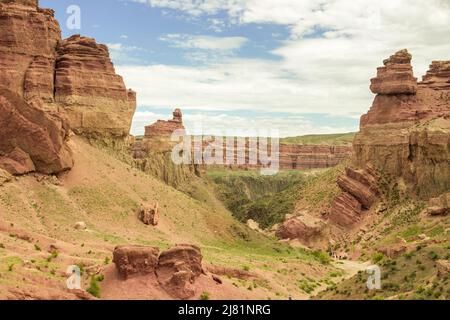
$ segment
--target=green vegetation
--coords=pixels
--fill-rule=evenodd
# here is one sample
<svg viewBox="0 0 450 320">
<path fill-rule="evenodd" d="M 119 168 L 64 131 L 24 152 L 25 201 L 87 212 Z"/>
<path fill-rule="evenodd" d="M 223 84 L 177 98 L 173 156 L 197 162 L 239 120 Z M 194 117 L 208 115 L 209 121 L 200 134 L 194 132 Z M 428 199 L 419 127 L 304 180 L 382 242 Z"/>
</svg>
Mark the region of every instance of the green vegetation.
<svg viewBox="0 0 450 320">
<path fill-rule="evenodd" d="M 208 292 L 203 292 L 200 296 L 200 300 L 210 300 L 210 293 Z"/>
<path fill-rule="evenodd" d="M 262 228 L 267 228 L 284 220 L 285 215 L 292 213 L 297 197 L 297 191 L 307 178 L 301 171 L 285 171 L 273 176 L 264 176 L 259 174 L 259 171 L 232 171 L 218 170 L 208 172 L 208 177 L 216 184 L 219 197 L 233 214 L 235 218 L 244 223 L 248 220 L 252 219 L 259 223 Z"/>
<path fill-rule="evenodd" d="M 95 275 L 91 277 L 90 284 L 89 288 L 85 290 L 93 296 L 98 298 L 102 297 L 100 295 L 100 287 L 99 282 L 103 281 L 104 280 L 104 276 L 103 275 L 95 276 Z"/>
<path fill-rule="evenodd" d="M 312 135 L 308 135 L 296 137 L 290 137 L 281 139 L 279 143 L 286 144 L 295 144 L 318 145 L 322 145 L 345 146 L 351 146 L 356 133 L 344 133 L 342 134 L 334 134 Z"/>
</svg>

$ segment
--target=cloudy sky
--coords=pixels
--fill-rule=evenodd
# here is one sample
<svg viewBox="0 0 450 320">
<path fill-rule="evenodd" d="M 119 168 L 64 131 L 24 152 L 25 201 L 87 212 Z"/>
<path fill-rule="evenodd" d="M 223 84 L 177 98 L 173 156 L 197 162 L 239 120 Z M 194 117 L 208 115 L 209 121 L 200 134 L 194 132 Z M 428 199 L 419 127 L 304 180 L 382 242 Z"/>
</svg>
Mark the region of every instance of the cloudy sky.
<svg viewBox="0 0 450 320">
<path fill-rule="evenodd" d="M 117 72 L 125 78 L 127 86 L 138 92 L 138 107 L 133 124 L 132 134 L 143 134 L 143 126 L 156 120 L 169 118 L 173 108 L 178 107 L 184 111 L 186 125 L 191 134 L 203 128 L 206 133 L 229 129 L 278 129 L 282 137 L 315 133 L 349 132 L 357 130 L 360 115 L 367 111 L 373 99 L 369 89 L 369 81 L 384 58 L 405 47 L 412 53 L 415 73 L 419 78 L 424 74 L 432 60 L 450 59 L 450 0 L 184 0 L 40 0 L 41 6 L 55 9 L 65 37 L 77 33 L 96 38 L 99 42 L 108 44 Z M 78 5 L 81 10 L 81 30 L 70 30 L 66 24 L 69 15 L 66 9 L 71 5 Z"/>
</svg>

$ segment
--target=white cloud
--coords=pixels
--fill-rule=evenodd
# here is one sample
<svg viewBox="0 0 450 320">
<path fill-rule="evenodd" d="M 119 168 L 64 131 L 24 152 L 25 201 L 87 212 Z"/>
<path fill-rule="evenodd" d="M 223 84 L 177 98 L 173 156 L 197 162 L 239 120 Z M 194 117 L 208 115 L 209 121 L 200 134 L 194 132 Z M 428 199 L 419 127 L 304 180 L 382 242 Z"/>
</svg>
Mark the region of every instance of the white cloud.
<svg viewBox="0 0 450 320">
<path fill-rule="evenodd" d="M 224 51 L 232 51 L 238 49 L 247 42 L 247 39 L 243 37 L 224 37 L 202 36 L 193 35 L 185 34 L 168 34 L 160 38 L 160 40 L 168 42 L 174 47 L 178 48 L 187 49 L 215 50 Z"/>
<path fill-rule="evenodd" d="M 120 43 L 108 43 L 107 46 L 110 52 L 110 55 L 113 61 L 117 64 L 137 64 L 141 62 L 139 58 L 135 56 L 136 53 L 146 51 L 146 50 L 140 47 L 136 46 L 127 46 Z"/>
<path fill-rule="evenodd" d="M 194 135 L 211 134 L 209 135 L 225 136 L 229 135 L 236 136 L 268 136 L 277 131 L 280 137 L 293 136 L 311 134 L 327 134 L 341 132 L 348 132 L 355 131 L 356 127 L 334 126 L 319 126 L 301 116 L 281 117 L 258 116 L 251 118 L 221 113 L 213 114 L 208 114 L 194 112 L 183 115 L 183 120 L 188 134 Z M 169 114 L 156 113 L 149 111 L 137 111 L 134 116 L 132 134 L 137 135 L 143 135 L 145 126 L 153 123 L 159 119 L 168 119 L 172 116 Z"/>
<path fill-rule="evenodd" d="M 277 112 L 345 114 L 366 113 L 373 97 L 369 90 L 369 82 L 384 59 L 398 50 L 406 48 L 412 53 L 415 73 L 418 78 L 425 73 L 432 60 L 450 60 L 450 1 L 444 0 L 301 0 L 138 0 L 154 7 L 174 9 L 197 18 L 203 16 L 209 18 L 221 11 L 226 12 L 229 24 L 276 24 L 285 26 L 290 32 L 290 37 L 271 53 L 280 57 L 279 61 L 259 59 L 244 59 L 228 56 L 213 60 L 201 66 L 185 67 L 165 65 L 153 65 L 142 67 L 123 67 L 118 70 L 124 75 L 128 85 L 137 90 L 140 105 L 157 106 L 178 106 L 185 108 L 221 109 L 225 110 L 248 109 Z M 194 41 L 184 45 L 189 47 L 208 46 L 205 42 Z M 207 61 L 210 57 L 201 58 Z"/>
</svg>

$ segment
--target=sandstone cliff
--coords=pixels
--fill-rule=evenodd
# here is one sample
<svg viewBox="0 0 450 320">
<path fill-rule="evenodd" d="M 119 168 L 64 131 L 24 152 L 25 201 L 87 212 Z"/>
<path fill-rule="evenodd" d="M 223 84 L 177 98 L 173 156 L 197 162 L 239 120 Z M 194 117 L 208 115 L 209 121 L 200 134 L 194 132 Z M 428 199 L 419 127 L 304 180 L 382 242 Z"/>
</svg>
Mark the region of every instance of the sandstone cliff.
<svg viewBox="0 0 450 320">
<path fill-rule="evenodd" d="M 75 36 L 62 41 L 59 23 L 55 20 L 53 10 L 39 8 L 37 0 L 0 0 L 0 108 L 2 109 L 0 135 L 2 142 L 0 146 L 1 165 L 16 175 L 36 171 L 47 174 L 60 172 L 71 168 L 73 163 L 67 142 L 70 129 L 79 134 L 109 142 L 121 140 L 128 136 L 136 103 L 136 96 L 134 92 L 126 89 L 122 78 L 115 74 L 106 46 L 97 44 L 94 39 Z"/>
<path fill-rule="evenodd" d="M 377 95 L 368 113 L 362 116 L 360 132 L 356 136 L 354 142 L 354 165 L 358 168 L 364 168 L 369 164 L 371 168 L 360 171 L 349 169 L 337 182 L 343 193 L 336 199 L 330 213 L 331 220 L 339 224 L 348 226 L 358 221 L 365 210 L 369 210 L 378 197 L 377 184 L 380 180 L 377 171 L 395 180 L 399 180 L 406 190 L 424 199 L 439 195 L 450 189 L 450 62 L 436 61 L 432 63 L 428 72 L 420 83 L 413 77 L 411 63 L 412 56 L 403 49 L 384 61 L 385 67 L 379 68 L 377 77 L 372 80 L 371 90 Z"/>
<path fill-rule="evenodd" d="M 95 138 L 123 138 L 128 136 L 132 119 L 136 106 L 136 95 L 132 90 L 127 90 L 122 77 L 116 74 L 106 46 L 96 43 L 94 39 L 79 36 L 75 35 L 61 42 L 57 50 L 55 89 L 55 100 L 58 104 L 61 112 L 68 117 L 71 127 L 76 133 Z"/>
</svg>

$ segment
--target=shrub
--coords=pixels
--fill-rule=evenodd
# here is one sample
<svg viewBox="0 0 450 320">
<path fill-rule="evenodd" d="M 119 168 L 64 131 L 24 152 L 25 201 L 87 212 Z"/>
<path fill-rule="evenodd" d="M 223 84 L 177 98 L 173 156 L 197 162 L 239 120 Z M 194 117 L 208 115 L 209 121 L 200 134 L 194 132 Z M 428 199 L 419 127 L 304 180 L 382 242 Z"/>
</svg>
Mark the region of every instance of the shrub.
<svg viewBox="0 0 450 320">
<path fill-rule="evenodd" d="M 206 292 L 203 292 L 200 296 L 200 300 L 210 300 L 210 293 L 205 291 Z"/>
<path fill-rule="evenodd" d="M 99 280 L 100 277 L 104 277 L 102 276 L 92 276 L 90 281 L 90 285 L 88 289 L 86 291 L 95 297 L 100 298 L 100 290 L 99 281 L 102 281 L 103 279 Z"/>
</svg>

